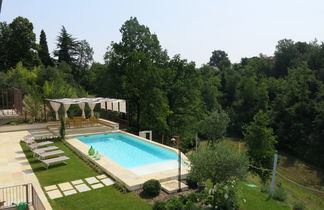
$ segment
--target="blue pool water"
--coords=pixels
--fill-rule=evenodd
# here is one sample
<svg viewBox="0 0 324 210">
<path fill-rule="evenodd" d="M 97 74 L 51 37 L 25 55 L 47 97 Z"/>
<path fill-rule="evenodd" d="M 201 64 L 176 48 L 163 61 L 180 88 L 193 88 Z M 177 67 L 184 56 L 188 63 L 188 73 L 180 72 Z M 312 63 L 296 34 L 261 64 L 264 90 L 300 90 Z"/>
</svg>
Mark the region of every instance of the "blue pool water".
<svg viewBox="0 0 324 210">
<path fill-rule="evenodd" d="M 121 165 L 126 168 L 130 168 L 171 160 L 177 160 L 177 155 L 176 153 L 161 147 L 145 142 L 133 137 L 120 133 L 114 133 L 110 134 L 96 135 L 77 137 L 80 141 L 92 147 L 100 153 L 108 157 Z"/>
</svg>

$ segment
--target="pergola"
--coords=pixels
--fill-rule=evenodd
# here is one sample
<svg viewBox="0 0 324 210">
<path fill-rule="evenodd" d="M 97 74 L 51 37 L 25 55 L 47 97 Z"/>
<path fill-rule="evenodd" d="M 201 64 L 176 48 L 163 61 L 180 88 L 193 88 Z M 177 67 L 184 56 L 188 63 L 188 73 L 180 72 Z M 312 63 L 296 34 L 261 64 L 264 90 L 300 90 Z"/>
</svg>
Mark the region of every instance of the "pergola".
<svg viewBox="0 0 324 210">
<path fill-rule="evenodd" d="M 56 116 L 56 120 L 60 120 L 59 119 L 58 111 L 61 105 L 63 106 L 65 113 L 65 117 L 67 118 L 68 117 L 67 112 L 70 107 L 71 104 L 78 104 L 80 108 L 82 111 L 82 117 L 85 118 L 85 105 L 86 103 L 90 106 L 91 114 L 92 118 L 94 116 L 94 112 L 93 111 L 95 107 L 95 105 L 99 103 L 101 104 L 101 108 L 103 109 L 124 113 L 126 113 L 126 100 L 121 99 L 107 98 L 97 97 L 99 98 L 72 98 L 52 99 L 47 99 L 45 100 L 49 101 L 51 106 L 55 112 Z"/>
</svg>

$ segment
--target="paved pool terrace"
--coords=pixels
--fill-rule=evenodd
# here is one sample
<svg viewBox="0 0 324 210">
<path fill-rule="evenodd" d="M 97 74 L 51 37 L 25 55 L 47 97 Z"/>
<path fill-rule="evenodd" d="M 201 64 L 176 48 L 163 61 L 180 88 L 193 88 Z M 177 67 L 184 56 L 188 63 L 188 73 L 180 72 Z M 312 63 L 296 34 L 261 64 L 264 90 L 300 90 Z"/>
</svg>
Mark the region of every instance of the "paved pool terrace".
<svg viewBox="0 0 324 210">
<path fill-rule="evenodd" d="M 108 157 L 104 155 L 101 156 L 100 160 L 96 160 L 88 156 L 88 151 L 90 147 L 76 138 L 73 137 L 66 140 L 69 145 L 83 156 L 86 157 L 99 167 L 116 180 L 125 184 L 128 190 L 133 191 L 141 188 L 144 182 L 150 179 L 155 179 L 161 182 L 179 178 L 178 177 L 178 160 L 171 160 L 158 163 L 150 164 L 132 168 L 126 168 L 122 166 Z M 142 141 L 162 147 L 178 154 L 178 150 L 165 145 L 160 144 L 132 134 L 119 130 L 115 130 L 108 133 L 121 133 L 135 138 Z M 190 169 L 189 166 L 189 161 L 185 155 L 181 154 L 182 161 L 181 172 L 181 178 L 184 179 L 188 174 Z"/>
</svg>

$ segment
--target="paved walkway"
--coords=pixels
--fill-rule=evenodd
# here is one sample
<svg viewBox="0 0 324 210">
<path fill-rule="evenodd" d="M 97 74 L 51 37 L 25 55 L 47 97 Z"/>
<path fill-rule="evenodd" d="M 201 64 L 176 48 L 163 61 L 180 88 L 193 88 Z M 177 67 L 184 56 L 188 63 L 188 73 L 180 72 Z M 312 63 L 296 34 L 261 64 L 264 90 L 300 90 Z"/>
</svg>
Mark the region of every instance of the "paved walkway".
<svg viewBox="0 0 324 210">
<path fill-rule="evenodd" d="M 41 200 L 47 210 L 51 210 L 52 209 L 45 195 L 42 190 L 37 178 L 33 172 L 19 144 L 20 139 L 24 136 L 30 133 L 27 131 L 19 131 L 13 132 L 0 133 L 0 187 L 5 187 L 24 184 L 32 183 L 35 188 L 37 193 Z"/>
</svg>

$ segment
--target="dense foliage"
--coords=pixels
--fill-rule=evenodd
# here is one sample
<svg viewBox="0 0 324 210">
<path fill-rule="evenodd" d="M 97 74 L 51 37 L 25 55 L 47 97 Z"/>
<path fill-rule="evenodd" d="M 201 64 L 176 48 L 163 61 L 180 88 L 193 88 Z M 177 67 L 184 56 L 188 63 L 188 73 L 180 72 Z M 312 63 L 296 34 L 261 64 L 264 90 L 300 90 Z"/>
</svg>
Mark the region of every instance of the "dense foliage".
<svg viewBox="0 0 324 210">
<path fill-rule="evenodd" d="M 221 142 L 211 147 L 200 147 L 189 156 L 191 164 L 190 176 L 195 177 L 198 181 L 203 182 L 210 180 L 214 186 L 218 183 L 224 183 L 231 180 L 236 179 L 241 179 L 245 177 L 247 173 L 249 163 L 247 158 L 244 153 L 241 153 L 230 146 Z"/>
<path fill-rule="evenodd" d="M 152 196 L 156 196 L 160 194 L 161 186 L 159 181 L 157 180 L 152 179 L 147 181 L 143 184 L 143 192 L 145 195 Z"/>
<path fill-rule="evenodd" d="M 106 97 L 122 98 L 128 100 L 128 112 L 130 125 L 134 131 L 143 130 L 153 130 L 155 139 L 160 139 L 162 135 L 168 139 L 175 134 L 181 136 L 181 147 L 192 147 L 196 135 L 204 137 L 204 126 L 198 123 L 215 112 L 225 111 L 230 120 L 226 135 L 243 137 L 243 127 L 253 121 L 256 114 L 262 111 L 269 116 L 269 124 L 266 128 L 272 128 L 277 141 L 276 150 L 284 151 L 321 167 L 324 165 L 324 98 L 324 44 L 315 41 L 307 43 L 284 39 L 278 42 L 274 56 L 261 55 L 250 58 L 242 58 L 241 62 L 232 64 L 228 58 L 227 53 L 221 50 L 214 50 L 207 65 L 197 68 L 194 62 L 187 61 L 178 55 L 170 58 L 166 50 L 161 47 L 157 35 L 151 32 L 148 27 L 140 24 L 136 18 L 130 18 L 121 26 L 121 41 L 111 43 L 105 55 L 105 64 L 92 63 L 93 50 L 87 41 L 75 39 L 63 26 L 58 36 L 53 59 L 48 51 L 45 33 L 41 32 L 40 43 L 36 43 L 32 23 L 26 18 L 18 17 L 9 24 L 0 21 L 0 87 L 14 87 L 21 88 L 25 95 L 37 93 L 39 97 L 27 97 L 26 105 L 45 98 L 85 96 L 87 90 L 90 94 Z M 29 107 L 31 116 L 38 108 Z M 40 114 L 32 118 L 42 118 Z"/>
<path fill-rule="evenodd" d="M 248 152 L 250 158 L 253 166 L 251 169 L 259 175 L 264 184 L 269 178 L 271 174 L 271 170 L 273 166 L 273 159 L 275 151 L 275 147 L 274 146 L 276 142 L 275 136 L 273 134 L 273 129 L 269 127 L 269 118 L 265 112 L 261 111 L 254 116 L 254 121 L 244 127 L 244 134 L 245 140 L 247 144 Z"/>
</svg>

